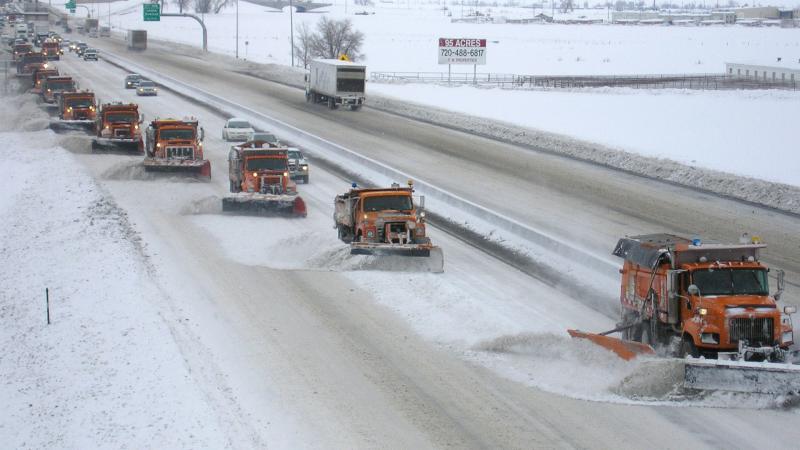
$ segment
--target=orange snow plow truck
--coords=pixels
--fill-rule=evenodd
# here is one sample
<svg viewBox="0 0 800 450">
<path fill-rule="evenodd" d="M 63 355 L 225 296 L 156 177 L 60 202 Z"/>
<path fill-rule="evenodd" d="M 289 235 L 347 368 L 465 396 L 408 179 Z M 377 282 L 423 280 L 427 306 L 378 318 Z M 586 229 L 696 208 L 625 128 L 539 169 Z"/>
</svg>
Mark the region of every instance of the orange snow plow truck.
<svg viewBox="0 0 800 450">
<path fill-rule="evenodd" d="M 297 217 L 306 217 L 307 213 L 305 202 L 298 194 L 297 187 L 290 175 L 289 168 L 288 149 L 275 146 L 265 141 L 255 140 L 232 146 L 229 155 L 229 178 L 231 195 L 222 199 L 223 211 L 259 215 L 281 215 Z"/>
<path fill-rule="evenodd" d="M 410 180 L 407 188 L 395 183 L 390 188 L 360 188 L 354 183 L 351 190 L 335 198 L 334 220 L 339 239 L 351 245 L 350 254 L 367 255 L 413 257 L 427 257 L 425 271 L 443 272 L 443 254 L 440 247 L 432 245 L 430 238 L 426 234 L 426 227 L 424 205 L 424 197 L 420 197 L 420 209 L 414 204 L 413 193 L 413 184 Z"/>
<path fill-rule="evenodd" d="M 186 118 L 182 120 L 174 119 L 156 119 L 151 122 L 146 131 L 146 153 L 144 161 L 145 171 L 176 172 L 195 173 L 205 177 L 210 177 L 210 162 L 203 157 L 203 141 L 204 131 L 199 126 L 196 118 Z"/>
<path fill-rule="evenodd" d="M 96 127 L 96 136 L 92 142 L 92 150 L 114 148 L 135 150 L 140 153 L 144 153 L 144 142 L 140 127 L 144 117 L 138 113 L 138 105 L 133 103 L 118 103 L 103 103 L 97 116 Z"/>
<path fill-rule="evenodd" d="M 51 123 L 51 128 L 58 129 L 93 129 L 95 125 L 96 113 L 96 109 L 95 96 L 93 92 L 85 91 L 79 92 L 64 92 L 58 97 L 59 111 L 59 116 L 57 121 Z"/>
<path fill-rule="evenodd" d="M 685 359 L 684 386 L 688 388 L 783 394 L 800 392 L 800 365 L 791 363 L 797 360 L 797 352 L 791 349 L 794 343 L 791 315 L 796 312 L 796 306 L 785 306 L 781 309 L 778 304 L 784 285 L 783 271 L 776 270 L 777 290 L 771 297 L 768 282 L 769 268 L 760 261 L 759 252 L 767 246 L 757 238 L 742 237 L 740 244 L 723 244 L 665 234 L 653 234 L 620 239 L 613 253 L 624 260 L 621 275 L 621 322 L 615 329 L 599 334 L 568 330 L 573 337 L 587 339 L 616 353 L 626 360 L 643 353 L 673 355 Z M 607 336 L 621 331 L 622 339 Z"/>
</svg>

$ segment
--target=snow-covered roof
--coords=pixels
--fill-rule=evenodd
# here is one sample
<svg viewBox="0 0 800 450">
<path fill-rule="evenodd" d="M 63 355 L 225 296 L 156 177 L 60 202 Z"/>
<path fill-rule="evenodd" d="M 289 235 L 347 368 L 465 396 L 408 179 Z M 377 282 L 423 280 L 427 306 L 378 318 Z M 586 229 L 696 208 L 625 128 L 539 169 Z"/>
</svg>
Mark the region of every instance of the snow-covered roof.
<svg viewBox="0 0 800 450">
<path fill-rule="evenodd" d="M 750 60 L 730 62 L 726 62 L 725 64 L 754 66 L 774 68 L 784 70 L 800 71 L 800 55 L 796 55 L 792 57 L 781 57 L 780 61 L 778 61 L 779 55 L 772 58 L 766 58 L 755 60 Z"/>
</svg>

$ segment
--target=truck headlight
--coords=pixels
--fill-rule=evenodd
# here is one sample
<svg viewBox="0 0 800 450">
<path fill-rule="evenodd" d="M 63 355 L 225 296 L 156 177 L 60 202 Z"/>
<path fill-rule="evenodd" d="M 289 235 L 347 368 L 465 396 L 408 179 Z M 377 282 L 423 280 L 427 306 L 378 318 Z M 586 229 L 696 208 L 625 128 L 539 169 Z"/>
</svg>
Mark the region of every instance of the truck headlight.
<svg viewBox="0 0 800 450">
<path fill-rule="evenodd" d="M 701 333 L 701 342 L 705 344 L 719 344 L 719 335 L 716 333 Z"/>
<path fill-rule="evenodd" d="M 790 330 L 782 333 L 782 338 L 781 340 L 783 344 L 793 342 L 793 332 L 794 331 Z"/>
<path fill-rule="evenodd" d="M 308 171 L 308 167 L 307 165 L 303 165 L 302 167 L 301 165 L 301 170 L 304 171 Z"/>
<path fill-rule="evenodd" d="M 708 311 L 706 308 L 698 308 L 700 309 L 698 311 L 699 315 L 703 316 L 707 315 Z"/>
</svg>

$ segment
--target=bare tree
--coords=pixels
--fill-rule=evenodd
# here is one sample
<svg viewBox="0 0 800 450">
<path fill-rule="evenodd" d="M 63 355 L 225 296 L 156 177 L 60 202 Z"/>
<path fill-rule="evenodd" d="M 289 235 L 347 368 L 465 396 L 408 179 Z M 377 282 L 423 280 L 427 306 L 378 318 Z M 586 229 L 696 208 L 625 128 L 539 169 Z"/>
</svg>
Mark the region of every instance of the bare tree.
<svg viewBox="0 0 800 450">
<path fill-rule="evenodd" d="M 183 13 L 185 8 L 187 10 L 191 2 L 191 0 L 173 0 L 173 3 L 177 5 L 179 8 L 179 13 Z"/>
<path fill-rule="evenodd" d="M 560 9 L 561 12 L 564 13 L 569 12 L 574 10 L 574 4 L 573 0 L 561 0 Z"/>
<path fill-rule="evenodd" d="M 311 47 L 312 33 L 305 21 L 296 26 L 295 29 L 294 53 L 296 61 L 302 64 L 303 68 L 307 68 L 311 57 Z"/>
<path fill-rule="evenodd" d="M 365 57 L 360 53 L 364 38 L 363 33 L 354 29 L 352 23 L 349 19 L 341 20 L 333 20 L 323 17 L 317 25 L 317 31 L 311 35 L 310 48 L 310 53 L 312 57 L 335 59 L 345 54 L 350 60 L 355 60 Z"/>
<path fill-rule="evenodd" d="M 234 3 L 232 0 L 213 0 L 213 10 L 214 14 L 218 14 L 222 9 Z"/>
<path fill-rule="evenodd" d="M 207 14 L 211 12 L 212 4 L 212 0 L 194 0 L 195 12 L 203 14 Z"/>
</svg>

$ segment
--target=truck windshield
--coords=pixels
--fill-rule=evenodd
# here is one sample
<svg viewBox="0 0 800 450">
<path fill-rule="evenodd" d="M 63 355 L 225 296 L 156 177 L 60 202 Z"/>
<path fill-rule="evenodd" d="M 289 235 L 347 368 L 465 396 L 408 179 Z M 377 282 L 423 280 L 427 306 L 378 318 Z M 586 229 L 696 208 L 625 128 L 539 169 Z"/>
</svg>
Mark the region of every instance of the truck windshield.
<svg viewBox="0 0 800 450">
<path fill-rule="evenodd" d="M 698 270 L 693 272 L 692 277 L 693 283 L 699 288 L 701 295 L 768 295 L 768 281 L 766 269 L 709 269 L 707 270 Z"/>
<path fill-rule="evenodd" d="M 117 123 L 123 122 L 126 123 L 132 123 L 136 121 L 136 118 L 134 114 L 126 113 L 110 113 L 106 115 L 106 122 Z"/>
<path fill-rule="evenodd" d="M 194 130 L 190 129 L 167 129 L 165 130 L 161 130 L 159 134 L 159 140 L 194 140 Z"/>
<path fill-rule="evenodd" d="M 75 99 L 70 99 L 66 101 L 67 105 L 76 108 L 87 108 L 93 105 L 93 98 L 77 98 Z"/>
<path fill-rule="evenodd" d="M 412 209 L 412 204 L 411 197 L 406 195 L 395 195 L 393 196 L 387 196 L 365 197 L 363 204 L 363 209 L 370 212 L 379 211 L 390 210 L 407 211 Z"/>
<path fill-rule="evenodd" d="M 292 159 L 301 159 L 302 157 L 301 153 L 299 151 L 289 150 L 288 153 L 289 158 Z"/>
<path fill-rule="evenodd" d="M 43 55 L 34 55 L 32 56 L 28 56 L 24 57 L 24 64 L 41 63 L 45 61 L 45 60 Z"/>
<path fill-rule="evenodd" d="M 247 170 L 250 171 L 266 170 L 281 171 L 287 171 L 287 160 L 280 158 L 256 158 L 254 159 L 247 159 Z"/>
<path fill-rule="evenodd" d="M 54 81 L 52 82 L 48 82 L 47 85 L 48 89 L 53 90 L 74 90 L 73 81 Z"/>
</svg>

